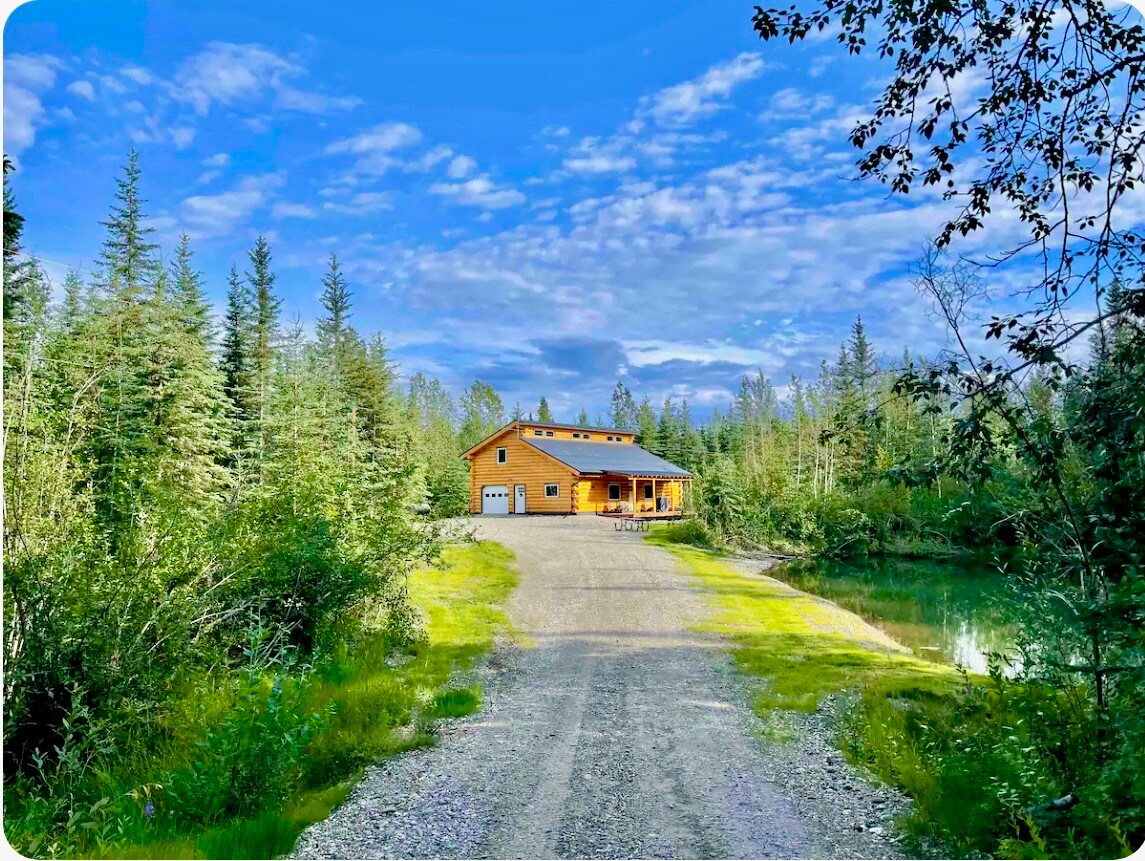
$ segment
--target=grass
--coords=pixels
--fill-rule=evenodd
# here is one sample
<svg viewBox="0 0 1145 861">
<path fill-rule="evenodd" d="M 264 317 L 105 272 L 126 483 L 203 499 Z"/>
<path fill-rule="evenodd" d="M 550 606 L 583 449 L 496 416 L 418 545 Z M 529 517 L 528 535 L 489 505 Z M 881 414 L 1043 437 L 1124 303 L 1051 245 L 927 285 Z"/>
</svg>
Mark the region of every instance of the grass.
<svg viewBox="0 0 1145 861">
<path fill-rule="evenodd" d="M 954 668 L 921 660 L 850 612 L 770 579 L 748 576 L 737 571 L 717 552 L 677 542 L 672 526 L 655 530 L 646 540 L 673 553 L 699 585 L 713 613 L 699 628 L 725 636 L 730 641 L 734 658 L 742 672 L 766 681 L 755 697 L 754 710 L 763 717 L 773 710 L 814 711 L 824 695 L 845 690 L 863 690 L 877 685 L 887 696 L 911 698 L 931 697 L 948 692 L 961 681 Z"/>
<path fill-rule="evenodd" d="M 673 553 L 704 594 L 712 614 L 698 627 L 725 636 L 739 669 L 761 682 L 754 696 L 754 711 L 767 718 L 761 739 L 779 743 L 800 726 L 783 715 L 813 711 L 827 694 L 849 692 L 835 739 L 847 758 L 907 793 L 914 801 L 913 810 L 898 823 L 915 850 L 953 857 L 995 856 L 1012 858 L 1115 857 L 1130 852 L 1122 822 L 1101 806 L 1100 795 L 1081 803 L 1070 816 L 1047 813 L 1044 803 L 1074 788 L 1067 773 L 1085 774 L 1076 762 L 1066 769 L 1064 760 L 1082 758 L 1089 747 L 1085 728 L 1062 720 L 1071 693 L 1050 687 L 1011 682 L 1000 676 L 981 677 L 918 658 L 850 612 L 770 579 L 739 573 L 719 551 L 693 545 L 694 533 L 679 526 L 659 526 L 646 540 Z"/>
<path fill-rule="evenodd" d="M 654 531 L 646 540 L 671 552 L 700 588 L 712 613 L 698 628 L 725 637 L 740 671 L 762 682 L 754 693 L 753 708 L 766 721 L 762 739 L 783 742 L 794 730 L 783 714 L 815 711 L 826 695 L 848 691 L 857 705 L 843 722 L 838 741 L 845 754 L 911 795 L 918 805 L 913 821 L 903 823 L 911 833 L 921 836 L 937 819 L 968 807 L 946 803 L 952 787 L 935 768 L 920 737 L 918 714 L 938 723 L 953 711 L 960 692 L 969 680 L 952 667 L 922 660 L 851 612 L 773 580 L 739 573 L 720 552 L 679 542 L 678 527 L 667 526 Z M 982 822 L 943 821 L 947 832 L 982 830 Z"/>
<path fill-rule="evenodd" d="M 258 774 L 258 754 L 241 763 L 243 744 L 229 757 L 214 756 L 204 739 L 243 703 L 209 681 L 187 692 L 165 743 L 137 763 L 108 762 L 94 785 L 75 796 L 110 799 L 90 814 L 83 814 L 68 834 L 50 834 L 30 812 L 6 803 L 5 832 L 11 843 L 27 855 L 55 855 L 112 858 L 274 858 L 290 851 L 302 829 L 325 818 L 346 798 L 366 766 L 401 751 L 434 744 L 434 721 L 471 714 L 481 707 L 479 686 L 456 683 L 510 626 L 501 607 L 518 581 L 511 550 L 488 541 L 447 546 L 438 565 L 411 574 L 408 585 L 410 598 L 425 618 L 425 639 L 397 651 L 380 634 L 361 639 L 352 649 L 331 657 L 304 678 L 282 681 L 282 701 L 274 707 L 284 712 L 270 727 L 283 732 L 282 745 L 296 745 L 295 757 L 283 767 L 267 771 L 266 781 L 278 783 L 280 792 L 236 811 L 230 807 L 191 820 L 172 794 L 174 786 L 207 768 L 212 776 L 202 784 L 212 792 L 238 763 Z M 253 700 L 251 722 L 233 724 L 253 742 L 266 737 L 267 689 Z M 145 799 L 155 802 L 156 814 L 148 820 L 142 814 Z M 146 798 L 135 792 L 142 784 L 148 786 Z"/>
</svg>

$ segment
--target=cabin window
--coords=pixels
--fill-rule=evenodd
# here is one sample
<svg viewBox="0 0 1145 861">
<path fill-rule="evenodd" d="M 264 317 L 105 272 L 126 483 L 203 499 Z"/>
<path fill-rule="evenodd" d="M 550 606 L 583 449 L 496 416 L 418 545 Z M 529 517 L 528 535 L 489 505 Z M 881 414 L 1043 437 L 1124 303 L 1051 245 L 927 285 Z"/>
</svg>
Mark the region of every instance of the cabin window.
<svg viewBox="0 0 1145 861">
<path fill-rule="evenodd" d="M 587 433 L 586 433 L 584 434 L 583 435 L 583 439 L 590 439 L 591 437 L 591 435 Z"/>
<path fill-rule="evenodd" d="M 616 501 L 620 500 L 620 483 L 610 483 L 608 486 L 608 497 L 610 501 Z"/>
<path fill-rule="evenodd" d="M 578 439 L 582 436 L 579 432 L 573 432 L 572 435 L 573 438 Z"/>
<path fill-rule="evenodd" d="M 546 431 L 545 434 L 546 436 L 550 437 L 554 436 L 554 432 L 552 431 Z"/>
<path fill-rule="evenodd" d="M 545 486 L 544 494 L 546 498 L 555 498 L 559 496 L 559 485 L 555 483 L 547 484 Z"/>
<path fill-rule="evenodd" d="M 613 441 L 613 437 L 612 436 L 608 436 L 606 437 L 607 441 Z"/>
<path fill-rule="evenodd" d="M 643 493 L 643 497 L 645 500 L 649 500 L 653 498 L 653 489 L 651 483 L 649 483 L 644 486 Z"/>
<path fill-rule="evenodd" d="M 507 463 L 507 448 L 501 447 L 496 449 L 496 462 L 499 464 L 503 464 Z"/>
<path fill-rule="evenodd" d="M 533 432 L 534 436 L 543 436 L 543 431 L 541 430 L 534 430 Z"/>
</svg>

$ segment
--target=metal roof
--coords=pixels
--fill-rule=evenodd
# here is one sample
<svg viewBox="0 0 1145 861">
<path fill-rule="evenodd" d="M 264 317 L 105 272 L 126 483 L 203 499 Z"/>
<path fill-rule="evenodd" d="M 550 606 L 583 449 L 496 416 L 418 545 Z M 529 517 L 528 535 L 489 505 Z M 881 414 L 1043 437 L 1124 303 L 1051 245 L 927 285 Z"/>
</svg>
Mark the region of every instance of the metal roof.
<svg viewBox="0 0 1145 861">
<path fill-rule="evenodd" d="M 614 444 L 576 441 L 551 438 L 535 438 L 523 437 L 523 441 L 582 473 L 613 474 L 664 477 L 692 477 L 689 472 L 668 462 L 631 443 Z"/>
</svg>

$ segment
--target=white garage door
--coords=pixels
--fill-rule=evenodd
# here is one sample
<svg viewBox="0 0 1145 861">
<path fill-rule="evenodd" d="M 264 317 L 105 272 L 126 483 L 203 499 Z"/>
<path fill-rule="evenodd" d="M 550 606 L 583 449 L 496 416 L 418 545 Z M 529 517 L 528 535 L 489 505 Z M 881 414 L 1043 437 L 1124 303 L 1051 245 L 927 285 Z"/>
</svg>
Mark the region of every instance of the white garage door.
<svg viewBox="0 0 1145 861">
<path fill-rule="evenodd" d="M 509 514 L 509 486 L 484 486 L 482 490 L 482 502 L 481 513 L 486 514 Z"/>
</svg>

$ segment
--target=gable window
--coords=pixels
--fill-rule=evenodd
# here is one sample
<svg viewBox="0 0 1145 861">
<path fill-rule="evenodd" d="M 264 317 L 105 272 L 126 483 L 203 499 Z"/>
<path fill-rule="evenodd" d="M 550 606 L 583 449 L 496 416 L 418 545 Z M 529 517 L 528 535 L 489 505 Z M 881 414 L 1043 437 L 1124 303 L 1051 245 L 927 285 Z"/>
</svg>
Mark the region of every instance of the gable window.
<svg viewBox="0 0 1145 861">
<path fill-rule="evenodd" d="M 559 496 L 559 485 L 555 483 L 545 485 L 544 494 L 546 498 L 555 498 Z"/>
<path fill-rule="evenodd" d="M 610 483 L 608 486 L 608 497 L 610 501 L 616 501 L 620 500 L 620 483 Z"/>
<path fill-rule="evenodd" d="M 503 447 L 496 448 L 496 462 L 499 464 L 503 464 L 507 463 L 507 449 Z"/>
<path fill-rule="evenodd" d="M 543 431 L 538 429 L 533 431 L 534 436 L 543 436 Z"/>
</svg>

